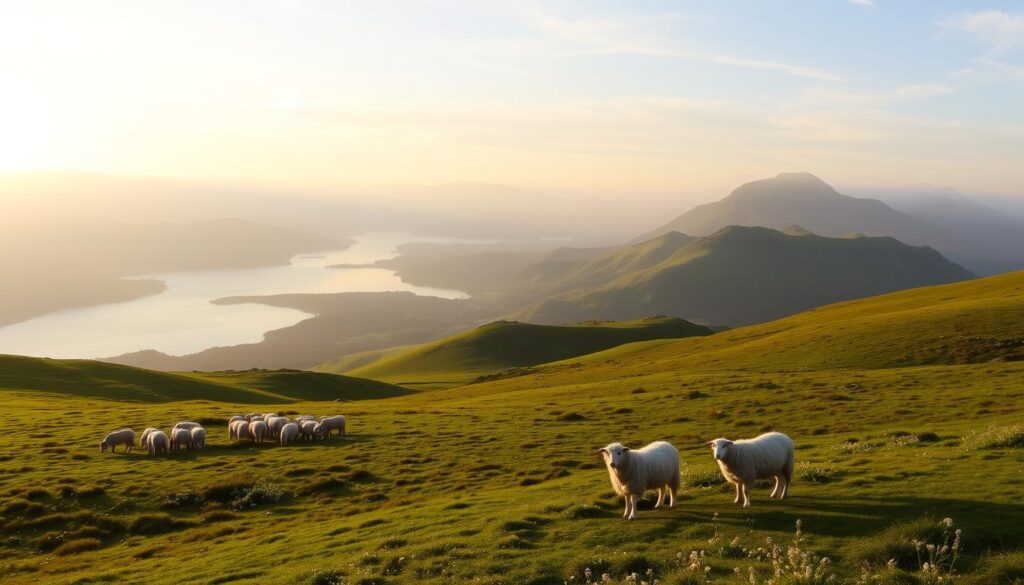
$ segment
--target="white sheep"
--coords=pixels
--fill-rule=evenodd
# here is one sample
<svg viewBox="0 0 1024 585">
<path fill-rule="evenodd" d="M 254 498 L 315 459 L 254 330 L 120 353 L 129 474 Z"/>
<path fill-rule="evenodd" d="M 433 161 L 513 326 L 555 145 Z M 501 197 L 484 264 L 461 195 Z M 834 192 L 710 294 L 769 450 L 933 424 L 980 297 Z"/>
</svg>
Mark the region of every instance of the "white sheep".
<svg viewBox="0 0 1024 585">
<path fill-rule="evenodd" d="M 190 432 L 191 438 L 192 447 L 198 450 L 204 449 L 206 445 L 206 431 L 202 426 L 193 428 Z"/>
<path fill-rule="evenodd" d="M 184 447 L 188 448 L 190 450 L 192 449 L 191 436 L 190 430 L 176 427 L 172 431 L 170 438 L 170 446 L 172 451 L 177 451 Z"/>
<path fill-rule="evenodd" d="M 624 518 L 630 520 L 636 518 L 637 502 L 647 490 L 657 490 L 658 496 L 655 508 L 661 507 L 668 495 L 668 507 L 674 506 L 676 493 L 680 483 L 680 467 L 678 450 L 668 442 L 660 441 L 650 444 L 638 450 L 633 450 L 618 443 L 612 443 L 599 450 L 607 467 L 612 486 L 616 494 L 625 496 L 625 509 Z"/>
<path fill-rule="evenodd" d="M 263 415 L 256 413 L 252 413 L 246 416 L 248 422 L 253 422 L 257 420 L 261 420 L 263 419 Z"/>
<path fill-rule="evenodd" d="M 264 421 L 268 421 L 270 418 L 279 416 L 279 413 L 275 412 L 271 412 L 273 413 L 266 413 L 262 416 Z"/>
<path fill-rule="evenodd" d="M 234 423 L 235 421 L 246 420 L 247 422 L 247 417 L 242 415 L 235 415 L 229 418 L 228 424 Z"/>
<path fill-rule="evenodd" d="M 295 417 L 294 422 L 300 425 L 306 421 L 316 421 L 315 416 L 311 415 L 300 415 Z"/>
<path fill-rule="evenodd" d="M 190 430 L 201 426 L 199 423 L 190 421 L 183 421 L 174 425 L 174 429 L 180 428 Z"/>
<path fill-rule="evenodd" d="M 152 427 L 147 427 L 143 432 L 140 438 L 139 443 L 139 447 L 145 447 L 148 445 L 147 441 L 149 435 L 153 432 L 159 430 Z"/>
<path fill-rule="evenodd" d="M 233 440 L 250 439 L 249 427 L 250 423 L 244 420 L 236 421 L 229 426 L 229 438 Z"/>
<path fill-rule="evenodd" d="M 268 435 L 268 428 L 266 423 L 262 420 L 257 420 L 249 423 L 249 431 L 254 442 L 262 442 Z"/>
<path fill-rule="evenodd" d="M 100 443 L 101 452 L 105 452 L 109 448 L 113 454 L 117 445 L 125 445 L 125 453 L 134 449 L 135 438 L 135 434 L 133 430 L 129 428 L 123 428 L 116 431 L 109 433 Z"/>
<path fill-rule="evenodd" d="M 293 422 L 287 424 L 282 427 L 280 435 L 280 443 L 282 446 L 287 445 L 295 441 L 299 434 L 299 426 Z"/>
<path fill-rule="evenodd" d="M 340 436 L 346 436 L 346 419 L 342 414 L 329 417 L 325 417 L 320 420 L 316 434 L 320 436 L 324 436 L 329 437 L 332 430 L 338 430 Z"/>
<path fill-rule="evenodd" d="M 286 417 L 276 416 L 266 420 L 265 421 L 268 427 L 268 436 L 275 438 L 279 438 L 281 428 L 290 422 Z"/>
<path fill-rule="evenodd" d="M 303 439 L 309 441 L 315 439 L 315 430 L 317 423 L 313 420 L 303 420 L 299 426 L 299 430 L 301 434 Z"/>
<path fill-rule="evenodd" d="M 154 430 L 147 435 L 147 448 L 150 455 L 156 455 L 162 453 L 168 453 L 170 444 L 167 434 L 159 430 Z"/>
<path fill-rule="evenodd" d="M 793 441 L 787 435 L 776 432 L 768 432 L 753 439 L 732 441 L 724 438 L 719 438 L 706 443 L 711 449 L 725 479 L 736 486 L 736 496 L 734 503 L 738 504 L 742 501 L 744 507 L 750 507 L 750 493 L 756 480 L 774 478 L 775 485 L 770 497 L 784 499 L 787 495 L 794 467 L 795 449 Z"/>
</svg>

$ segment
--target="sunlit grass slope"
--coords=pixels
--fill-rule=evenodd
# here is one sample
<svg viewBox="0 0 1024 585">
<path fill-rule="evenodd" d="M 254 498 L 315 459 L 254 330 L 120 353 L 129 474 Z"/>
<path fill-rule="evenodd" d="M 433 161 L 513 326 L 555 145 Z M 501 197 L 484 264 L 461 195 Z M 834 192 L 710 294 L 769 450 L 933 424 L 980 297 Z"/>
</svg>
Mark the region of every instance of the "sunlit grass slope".
<svg viewBox="0 0 1024 585">
<path fill-rule="evenodd" d="M 711 330 L 681 319 L 659 317 L 627 322 L 591 322 L 562 326 L 547 326 L 515 322 L 499 321 L 394 354 L 386 355 L 380 360 L 349 371 L 350 375 L 402 384 L 445 383 L 449 384 L 463 382 L 508 368 L 530 366 L 586 354 L 626 343 L 644 340 L 709 335 Z"/>
<path fill-rule="evenodd" d="M 0 355 L 0 393 L 29 390 L 68 395 L 134 402 L 161 402 L 187 400 L 207 400 L 246 403 L 278 403 L 293 400 L 319 400 L 379 398 L 404 394 L 406 390 L 384 383 L 344 376 L 295 370 L 253 370 L 237 372 L 166 373 L 90 360 L 62 360 L 4 355 Z"/>
<path fill-rule="evenodd" d="M 839 305 L 776 323 L 693 340 L 646 342 L 514 377 L 379 400 L 292 403 L 258 409 L 349 416 L 349 437 L 288 447 L 229 444 L 224 420 L 251 405 L 197 401 L 132 403 L 14 389 L 3 392 L 5 425 L 0 450 L 0 581 L 16 585 L 45 583 L 432 584 L 460 583 L 557 585 L 583 581 L 586 567 L 623 584 L 626 573 L 650 571 L 664 585 L 704 583 L 688 570 L 690 550 L 703 551 L 712 584 L 750 585 L 749 570 L 762 585 L 773 566 L 757 548 L 791 544 L 797 520 L 802 521 L 801 551 L 829 557 L 838 583 L 853 585 L 865 565 L 886 579 L 870 583 L 924 585 L 912 539 L 942 544 L 942 519 L 949 516 L 962 531 L 963 547 L 951 585 L 1024 583 L 1024 362 L 1013 362 L 1020 318 L 1022 276 L 1017 274 Z M 662 438 L 679 446 L 684 473 L 678 508 L 654 511 L 644 502 L 638 520 L 626 523 L 595 449 L 613 440 L 637 446 Z M 716 436 L 748 437 L 769 429 L 787 432 L 797 443 L 797 467 L 790 500 L 772 501 L 765 487 L 756 489 L 752 509 L 737 508 L 703 442 Z M 205 420 L 211 436 L 207 451 L 160 457 L 100 453 L 95 443 L 111 428 L 171 425 L 184 418 Z M 973 338 L 1000 339 L 999 351 L 977 352 Z M 919 348 L 913 363 L 895 361 L 906 348 Z M 819 346 L 841 342 L 831 354 Z"/>
</svg>

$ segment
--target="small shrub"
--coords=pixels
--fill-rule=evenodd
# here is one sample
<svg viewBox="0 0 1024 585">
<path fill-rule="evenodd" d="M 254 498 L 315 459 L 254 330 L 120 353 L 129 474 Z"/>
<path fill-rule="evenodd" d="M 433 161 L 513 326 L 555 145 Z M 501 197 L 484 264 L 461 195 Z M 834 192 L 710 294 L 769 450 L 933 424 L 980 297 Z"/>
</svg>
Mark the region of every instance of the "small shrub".
<svg viewBox="0 0 1024 585">
<path fill-rule="evenodd" d="M 55 548 L 54 553 L 60 556 L 75 554 L 91 550 L 99 549 L 102 545 L 101 541 L 95 538 L 83 538 L 68 541 Z"/>
<path fill-rule="evenodd" d="M 942 542 L 944 530 L 941 523 L 931 518 L 923 518 L 916 521 L 896 523 L 874 536 L 863 540 L 854 547 L 851 557 L 860 564 L 867 564 L 871 566 L 885 566 L 892 560 L 892 566 L 902 569 L 913 570 L 918 567 L 918 551 L 914 542 Z"/>
<path fill-rule="evenodd" d="M 1024 447 L 1024 425 L 993 425 L 983 431 L 973 433 L 964 438 L 964 444 L 969 448 L 979 449 L 992 448 L 1017 448 Z"/>
<path fill-rule="evenodd" d="M 166 509 L 183 507 L 200 504 L 203 500 L 200 495 L 192 491 L 185 491 L 167 495 L 160 504 L 161 507 Z"/>
<path fill-rule="evenodd" d="M 177 519 L 167 514 L 159 513 L 152 514 L 143 514 L 135 517 L 128 523 L 128 532 L 137 535 L 147 535 L 160 534 L 189 527 L 194 526 L 194 522 Z"/>
<path fill-rule="evenodd" d="M 77 497 L 81 499 L 97 497 L 106 494 L 105 489 L 102 487 L 93 485 L 80 488 L 77 491 Z"/>
<path fill-rule="evenodd" d="M 561 422 L 575 422 L 584 420 L 587 418 L 582 415 L 576 412 L 572 412 L 568 413 L 562 413 L 556 417 L 556 421 Z"/>
<path fill-rule="evenodd" d="M 344 575 L 340 571 L 332 569 L 316 569 L 303 576 L 297 581 L 297 585 L 340 585 L 344 583 Z"/>
<path fill-rule="evenodd" d="M 837 479 L 841 474 L 832 462 L 817 464 L 813 464 L 803 461 L 797 464 L 797 472 L 799 478 L 810 483 L 819 484 L 829 483 Z"/>
<path fill-rule="evenodd" d="M 917 441 L 927 443 L 932 442 L 937 442 L 941 440 L 941 437 L 937 434 L 933 432 L 921 432 L 916 435 Z"/>
<path fill-rule="evenodd" d="M 708 397 L 709 395 L 699 390 L 692 390 L 687 393 L 686 397 L 691 400 L 703 398 Z"/>
</svg>

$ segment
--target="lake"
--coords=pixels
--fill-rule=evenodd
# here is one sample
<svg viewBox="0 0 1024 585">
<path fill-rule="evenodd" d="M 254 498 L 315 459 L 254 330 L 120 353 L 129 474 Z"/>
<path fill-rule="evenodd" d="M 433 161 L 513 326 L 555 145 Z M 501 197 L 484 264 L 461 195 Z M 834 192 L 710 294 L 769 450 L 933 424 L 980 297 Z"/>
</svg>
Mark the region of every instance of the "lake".
<svg viewBox="0 0 1024 585">
<path fill-rule="evenodd" d="M 373 233 L 356 236 L 357 242 L 349 248 L 297 255 L 285 266 L 147 274 L 136 277 L 162 280 L 167 288 L 161 293 L 129 301 L 54 312 L 23 322 L 0 328 L 0 353 L 59 358 L 85 358 L 108 357 L 145 349 L 153 349 L 172 355 L 183 355 L 214 347 L 259 342 L 267 331 L 290 326 L 314 315 L 297 310 L 258 304 L 216 305 L 209 301 L 227 296 L 272 294 L 407 291 L 420 295 L 448 298 L 467 298 L 463 291 L 416 286 L 403 282 L 392 270 L 376 268 L 327 268 L 336 264 L 359 265 L 396 256 L 399 244 L 415 242 L 475 242 L 462 239 L 420 237 L 407 234 Z"/>
</svg>

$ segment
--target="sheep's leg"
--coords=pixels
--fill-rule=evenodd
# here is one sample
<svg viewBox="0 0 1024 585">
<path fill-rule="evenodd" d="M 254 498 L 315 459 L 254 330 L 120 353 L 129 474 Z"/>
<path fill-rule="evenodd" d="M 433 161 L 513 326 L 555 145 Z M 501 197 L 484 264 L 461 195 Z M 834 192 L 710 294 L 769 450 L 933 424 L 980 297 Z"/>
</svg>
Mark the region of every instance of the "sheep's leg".
<svg viewBox="0 0 1024 585">
<path fill-rule="evenodd" d="M 781 493 L 782 479 L 781 475 L 774 476 L 775 482 L 774 488 L 770 495 L 770 499 L 771 498 L 781 497 Z"/>
<path fill-rule="evenodd" d="M 630 515 L 631 509 L 631 502 L 629 494 L 624 495 L 625 510 L 623 515 L 623 519 L 624 518 L 628 519 Z"/>
<path fill-rule="evenodd" d="M 734 484 L 736 489 L 736 496 L 733 503 L 736 504 L 740 504 L 743 498 L 742 491 L 742 484 L 738 482 Z"/>
<path fill-rule="evenodd" d="M 789 491 L 789 486 L 791 479 L 791 474 L 787 473 L 782 476 L 783 482 L 784 482 L 782 491 L 779 499 L 787 499 Z"/>
<path fill-rule="evenodd" d="M 743 507 L 749 507 L 751 504 L 750 498 L 750 494 L 753 488 L 753 483 L 743 483 L 742 486 L 743 503 Z"/>
<path fill-rule="evenodd" d="M 654 506 L 655 509 L 660 508 L 662 505 L 664 497 L 664 487 L 657 487 L 657 500 Z"/>
<path fill-rule="evenodd" d="M 630 513 L 627 519 L 631 520 L 636 518 L 636 510 L 639 497 L 635 494 L 629 494 L 630 504 Z"/>
<path fill-rule="evenodd" d="M 675 503 L 675 489 L 672 487 L 665 487 L 666 491 L 668 495 L 668 507 L 670 508 L 674 507 Z"/>
</svg>

